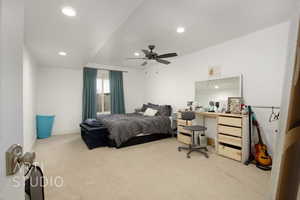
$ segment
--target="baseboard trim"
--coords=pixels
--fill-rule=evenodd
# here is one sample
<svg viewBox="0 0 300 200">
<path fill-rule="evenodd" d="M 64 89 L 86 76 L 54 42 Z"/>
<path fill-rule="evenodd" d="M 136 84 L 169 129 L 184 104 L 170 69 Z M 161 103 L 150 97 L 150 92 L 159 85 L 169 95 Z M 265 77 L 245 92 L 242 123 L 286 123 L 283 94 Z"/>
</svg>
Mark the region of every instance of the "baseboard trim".
<svg viewBox="0 0 300 200">
<path fill-rule="evenodd" d="M 79 129 L 78 131 L 70 132 L 58 133 L 54 133 L 52 134 L 53 136 L 66 135 L 79 134 L 80 134 L 80 133 Z"/>
</svg>

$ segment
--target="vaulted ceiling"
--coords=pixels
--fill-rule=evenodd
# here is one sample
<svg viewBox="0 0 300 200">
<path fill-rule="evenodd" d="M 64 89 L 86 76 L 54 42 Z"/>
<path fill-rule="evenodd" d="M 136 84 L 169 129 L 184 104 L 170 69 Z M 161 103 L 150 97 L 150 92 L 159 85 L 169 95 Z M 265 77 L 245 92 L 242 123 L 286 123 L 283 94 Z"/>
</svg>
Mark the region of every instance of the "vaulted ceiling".
<svg viewBox="0 0 300 200">
<path fill-rule="evenodd" d="M 150 44 L 155 44 L 157 53 L 176 52 L 180 55 L 188 54 L 202 49 L 255 31 L 287 20 L 296 4 L 296 0 L 178 0 L 62 0 L 27 0 L 25 14 L 25 38 L 26 44 L 37 60 L 40 66 L 53 67 L 81 67 L 89 62 L 93 62 L 106 65 L 129 66 L 139 66 L 142 61 L 127 61 L 126 57 L 134 57 L 134 52 L 139 52 Z M 75 8 L 78 14 L 75 18 L 66 17 L 61 12 L 61 8 L 66 5 Z M 175 32 L 178 26 L 185 26 L 186 32 L 182 34 Z M 68 56 L 58 56 L 59 51 L 66 51 Z"/>
<path fill-rule="evenodd" d="M 26 0 L 25 11 L 25 42 L 28 48 L 33 54 L 39 64 L 44 67 L 81 67 L 88 62 L 90 57 L 96 53 L 103 44 L 110 36 L 128 17 L 143 0 Z M 72 6 L 77 12 L 77 17 L 68 17 L 62 14 L 61 9 L 65 6 Z M 64 57 L 57 55 L 61 50 L 69 54 Z"/>
</svg>

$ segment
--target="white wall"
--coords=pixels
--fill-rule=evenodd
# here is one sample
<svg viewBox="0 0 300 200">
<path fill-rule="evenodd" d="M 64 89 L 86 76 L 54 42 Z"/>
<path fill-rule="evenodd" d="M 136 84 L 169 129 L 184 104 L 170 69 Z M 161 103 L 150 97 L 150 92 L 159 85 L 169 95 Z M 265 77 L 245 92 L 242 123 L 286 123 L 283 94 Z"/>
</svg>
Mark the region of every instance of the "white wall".
<svg viewBox="0 0 300 200">
<path fill-rule="evenodd" d="M 39 68 L 38 71 L 37 108 L 37 114 L 48 114 L 56 116 L 54 126 L 53 133 L 58 134 L 79 133 L 79 127 L 82 117 L 82 84 L 83 78 L 82 69 L 51 68 Z M 139 107 L 142 105 L 144 98 L 144 87 L 142 87 L 144 77 L 141 70 L 113 67 L 106 67 L 107 69 L 122 70 L 128 70 L 129 72 L 124 74 L 124 88 L 126 112 L 133 112 L 135 107 Z M 95 64 L 90 64 L 89 67 L 102 68 L 102 66 Z"/>
<path fill-rule="evenodd" d="M 27 151 L 31 151 L 32 148 L 36 139 L 36 122 L 35 118 L 36 112 L 36 71 L 36 63 L 34 59 L 26 47 L 27 46 L 24 46 L 23 55 L 23 124 L 24 150 Z"/>
<path fill-rule="evenodd" d="M 129 73 L 124 73 L 124 88 L 125 102 L 126 112 L 129 113 L 133 113 L 135 108 L 140 108 L 144 102 L 145 96 L 145 90 L 144 75 L 142 70 L 136 70 L 128 69 Z"/>
<path fill-rule="evenodd" d="M 5 151 L 13 144 L 19 144 L 23 145 L 23 116 L 22 111 L 23 107 L 22 102 L 22 93 L 23 85 L 22 87 L 23 50 L 24 36 L 23 38 L 24 30 L 24 0 L 1 0 L 0 3 L 0 200 L 20 200 L 24 199 L 24 187 L 14 185 L 12 181 L 15 179 L 20 179 L 21 175 L 6 177 L 5 172 L 6 167 L 5 160 Z"/>
<path fill-rule="evenodd" d="M 79 133 L 79 124 L 81 120 L 81 110 L 82 98 L 81 94 L 82 90 L 82 70 L 78 70 L 59 68 L 39 68 L 37 75 L 37 114 L 44 115 L 55 115 L 55 118 L 53 130 L 53 134 L 58 134 Z"/>
<path fill-rule="evenodd" d="M 168 66 L 156 65 L 146 70 L 146 100 L 154 103 L 165 104 L 171 104 L 176 108 L 185 106 L 187 101 L 194 99 L 194 87 L 195 81 L 208 80 L 208 66 L 221 66 L 221 76 L 229 76 L 242 74 L 244 79 L 244 85 L 243 90 L 246 104 L 255 105 L 280 106 L 282 84 L 287 52 L 287 44 L 288 38 L 289 22 L 286 22 L 227 42 L 192 54 L 174 59 L 172 63 Z M 277 127 L 277 123 L 269 123 L 268 118 L 271 110 L 255 110 L 263 130 L 265 140 L 270 148 L 272 146 L 275 134 L 273 130 Z M 214 135 L 216 129 L 214 122 L 208 122 L 209 135 Z"/>
</svg>

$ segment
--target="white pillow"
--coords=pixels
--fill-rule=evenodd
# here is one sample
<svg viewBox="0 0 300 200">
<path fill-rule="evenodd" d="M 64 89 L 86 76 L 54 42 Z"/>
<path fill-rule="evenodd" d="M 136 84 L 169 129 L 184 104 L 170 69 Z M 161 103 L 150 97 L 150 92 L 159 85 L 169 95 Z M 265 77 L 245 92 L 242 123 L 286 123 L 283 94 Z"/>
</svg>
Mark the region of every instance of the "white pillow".
<svg viewBox="0 0 300 200">
<path fill-rule="evenodd" d="M 145 112 L 144 111 L 144 116 L 155 116 L 158 111 L 154 109 L 150 108 L 147 108 Z"/>
</svg>

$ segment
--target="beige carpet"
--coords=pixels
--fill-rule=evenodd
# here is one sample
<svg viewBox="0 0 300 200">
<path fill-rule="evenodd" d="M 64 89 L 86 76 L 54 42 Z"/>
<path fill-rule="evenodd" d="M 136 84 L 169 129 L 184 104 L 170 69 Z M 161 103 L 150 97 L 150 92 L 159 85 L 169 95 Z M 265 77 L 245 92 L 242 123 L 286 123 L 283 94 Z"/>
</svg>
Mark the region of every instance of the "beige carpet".
<svg viewBox="0 0 300 200">
<path fill-rule="evenodd" d="M 245 166 L 238 162 L 218 156 L 211 152 L 209 160 L 196 152 L 191 154 L 192 158 L 187 160 L 184 152 L 177 152 L 178 143 L 174 138 L 162 140 L 121 149 L 107 148 L 100 148 L 92 150 L 88 150 L 79 135 L 68 135 L 66 136 L 54 136 L 48 139 L 38 141 L 35 148 L 39 160 L 43 165 L 45 175 L 51 180 L 57 176 L 63 177 L 64 183 L 63 187 L 58 188 L 49 184 L 46 188 L 46 200 L 142 200 L 165 200 L 169 199 L 176 200 L 257 200 L 265 199 L 265 194 L 268 189 L 268 184 L 270 176 L 270 172 L 264 172 L 258 169 L 254 166 Z"/>
</svg>

